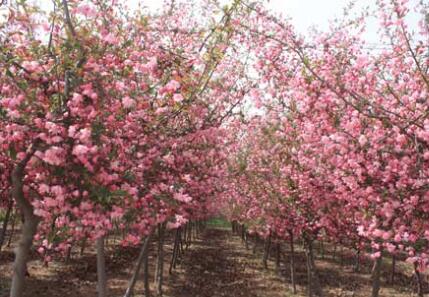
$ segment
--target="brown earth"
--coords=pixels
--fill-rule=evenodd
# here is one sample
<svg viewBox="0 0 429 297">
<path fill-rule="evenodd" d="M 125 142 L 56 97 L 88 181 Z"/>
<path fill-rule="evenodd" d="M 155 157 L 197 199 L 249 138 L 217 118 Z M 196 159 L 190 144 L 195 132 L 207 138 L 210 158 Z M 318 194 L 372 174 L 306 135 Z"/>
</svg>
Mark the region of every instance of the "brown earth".
<svg viewBox="0 0 429 297">
<path fill-rule="evenodd" d="M 250 297 L 272 297 L 305 296 L 306 275 L 304 254 L 302 248 L 297 244 L 296 268 L 297 272 L 298 294 L 294 295 L 290 291 L 288 260 L 288 252 L 285 245 L 283 245 L 280 273 L 276 273 L 273 258 L 270 259 L 268 270 L 263 269 L 261 258 L 263 243 L 257 244 L 256 253 L 252 252 L 253 242 L 248 250 L 238 236 L 233 236 L 228 229 L 207 229 L 194 240 L 175 271 L 169 276 L 168 270 L 172 252 L 172 235 L 166 241 L 164 297 L 215 297 L 219 296 Z M 89 248 L 81 257 L 77 246 L 68 265 L 60 259 L 55 260 L 46 268 L 34 253 L 28 267 L 29 275 L 27 282 L 27 291 L 25 297 L 67 297 L 96 296 L 96 262 L 94 249 Z M 361 273 L 355 273 L 352 268 L 353 258 L 344 250 L 341 254 L 325 247 L 325 251 L 318 250 L 316 263 L 320 272 L 321 282 L 327 297 L 370 297 L 370 260 L 363 260 Z M 123 296 L 136 259 L 139 252 L 138 248 L 122 247 L 118 245 L 118 241 L 111 238 L 107 248 L 107 268 L 109 280 L 109 296 Z M 413 292 L 413 277 L 403 262 L 398 263 L 398 271 L 394 285 L 387 283 L 390 273 L 390 263 L 388 258 L 384 266 L 380 297 L 405 297 L 416 296 Z M 11 248 L 6 248 L 0 255 L 0 297 L 8 296 L 13 254 Z M 152 284 L 155 259 L 155 243 L 153 243 L 150 250 L 151 273 L 150 278 Z M 139 281 L 135 290 L 135 297 L 143 296 L 143 282 Z"/>
</svg>

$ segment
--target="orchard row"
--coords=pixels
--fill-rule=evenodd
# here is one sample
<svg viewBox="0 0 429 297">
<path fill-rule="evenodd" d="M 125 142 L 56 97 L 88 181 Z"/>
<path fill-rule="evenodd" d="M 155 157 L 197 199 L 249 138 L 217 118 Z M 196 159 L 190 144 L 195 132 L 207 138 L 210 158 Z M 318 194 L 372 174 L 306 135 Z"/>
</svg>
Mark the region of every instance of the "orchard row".
<svg viewBox="0 0 429 297">
<path fill-rule="evenodd" d="M 125 233 L 123 244 L 138 245 L 158 228 L 161 235 L 165 227 L 178 230 L 191 221 L 199 221 L 220 213 L 247 226 L 248 230 L 266 238 L 290 239 L 300 237 L 306 244 L 309 272 L 310 294 L 322 295 L 312 254 L 313 241 L 322 239 L 355 249 L 357 253 L 369 253 L 374 260 L 373 279 L 373 297 L 378 296 L 381 260 L 384 253 L 405 255 L 418 274 L 429 266 L 429 172 L 428 51 L 429 29 L 424 4 L 411 4 L 406 1 L 380 1 L 376 14 L 383 28 L 379 39 L 387 44 L 383 51 L 369 51 L 362 37 L 366 16 L 338 23 L 328 32 L 319 32 L 307 38 L 298 35 L 287 21 L 264 9 L 264 3 L 237 0 L 221 8 L 216 1 L 170 1 L 156 15 L 140 10 L 131 10 L 115 1 L 62 1 L 52 1 L 53 8 L 49 11 L 22 1 L 12 1 L 7 10 L 7 22 L 0 23 L 0 206 L 6 214 L 0 239 L 4 240 L 10 213 L 15 206 L 22 217 L 21 238 L 16 250 L 10 297 L 23 297 L 28 254 L 34 244 L 46 263 L 69 252 L 73 246 L 87 239 L 96 243 L 99 262 L 99 297 L 105 296 L 104 238 L 113 232 Z M 420 13 L 419 31 L 412 34 L 406 22 L 408 15 Z"/>
</svg>

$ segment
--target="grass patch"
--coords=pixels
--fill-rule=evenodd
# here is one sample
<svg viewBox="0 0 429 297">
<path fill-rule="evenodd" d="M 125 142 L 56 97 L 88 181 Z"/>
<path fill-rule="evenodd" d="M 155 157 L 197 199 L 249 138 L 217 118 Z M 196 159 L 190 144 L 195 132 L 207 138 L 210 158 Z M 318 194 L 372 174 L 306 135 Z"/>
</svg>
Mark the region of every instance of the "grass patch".
<svg viewBox="0 0 429 297">
<path fill-rule="evenodd" d="M 215 228 L 220 228 L 224 229 L 231 228 L 231 224 L 229 221 L 222 217 L 215 217 L 217 218 L 212 218 L 207 221 L 206 223 L 208 227 Z"/>
</svg>

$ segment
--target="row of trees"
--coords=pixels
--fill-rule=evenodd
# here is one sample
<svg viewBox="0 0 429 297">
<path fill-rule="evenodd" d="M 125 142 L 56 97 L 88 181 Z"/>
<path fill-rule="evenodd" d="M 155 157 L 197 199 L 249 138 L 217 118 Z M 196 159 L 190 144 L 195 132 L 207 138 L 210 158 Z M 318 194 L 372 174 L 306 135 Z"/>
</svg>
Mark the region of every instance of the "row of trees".
<svg viewBox="0 0 429 297">
<path fill-rule="evenodd" d="M 428 192 L 429 126 L 427 98 L 429 86 L 427 42 L 429 37 L 427 18 L 423 13 L 418 32 L 412 35 L 405 21 L 411 10 L 426 12 L 424 3 L 411 5 L 406 1 L 380 1 L 378 12 L 384 31 L 379 35 L 386 45 L 382 52 L 368 52 L 360 36 L 363 31 L 364 18 L 342 23 L 325 33 L 319 32 L 308 40 L 298 36 L 290 24 L 266 11 L 261 3 L 236 0 L 223 8 L 215 1 L 169 1 L 157 15 L 128 10 L 113 0 L 79 1 L 53 0 L 50 12 L 23 1 L 12 1 L 8 8 L 8 21 L 0 25 L 0 206 L 7 215 L 15 205 L 22 218 L 21 238 L 16 250 L 10 297 L 22 297 L 29 250 L 34 243 L 47 262 L 57 255 L 69 253 L 73 246 L 88 241 L 96 243 L 99 275 L 98 295 L 107 296 L 104 268 L 104 238 L 114 232 L 122 232 L 126 243 L 138 245 L 158 228 L 160 254 L 165 227 L 179 228 L 191 220 L 201 220 L 223 209 L 230 217 L 265 237 L 285 239 L 302 238 L 306 245 L 309 273 L 309 295 L 321 296 L 312 249 L 315 240 L 322 239 L 350 247 L 358 253 L 369 251 L 374 260 L 373 279 L 373 296 L 378 296 L 381 260 L 384 253 L 406 254 L 417 274 L 428 266 L 429 206 Z M 141 255 L 145 256 L 146 240 Z"/>
<path fill-rule="evenodd" d="M 429 70 L 428 44 L 429 30 L 426 5 L 397 1 L 380 1 L 377 12 L 383 28 L 379 38 L 385 48 L 381 51 L 369 51 L 360 36 L 365 23 L 363 18 L 351 23 L 342 23 L 327 33 L 319 32 L 309 40 L 295 35 L 290 24 L 269 14 L 260 7 L 253 7 L 250 32 L 255 37 L 257 66 L 255 70 L 260 80 L 259 88 L 252 90 L 253 101 L 264 106 L 264 114 L 250 120 L 238 135 L 229 160 L 229 186 L 224 196 L 230 207 L 230 217 L 266 238 L 289 240 L 300 237 L 305 243 L 307 259 L 309 296 L 323 296 L 314 261 L 313 246 L 316 239 L 346 246 L 355 250 L 357 255 L 367 253 L 374 259 L 372 296 L 377 297 L 380 287 L 380 272 L 383 254 L 404 255 L 413 266 L 419 281 L 418 295 L 423 296 L 420 273 L 428 268 L 429 260 L 429 194 L 428 190 L 429 164 L 428 112 Z M 406 18 L 417 12 L 422 13 L 417 33 L 407 27 Z"/>
<path fill-rule="evenodd" d="M 27 260 L 33 243 L 46 262 L 61 255 L 66 256 L 74 246 L 95 242 L 97 252 L 98 292 L 100 297 L 107 296 L 104 248 L 105 239 L 109 234 L 120 232 L 126 235 L 123 240 L 127 244 L 138 245 L 145 239 L 137 268 L 147 256 L 148 239 L 158 227 L 158 267 L 156 275 L 158 296 L 162 294 L 162 248 L 165 228 L 178 228 L 211 215 L 219 209 L 215 199 L 221 188 L 221 180 L 224 170 L 226 129 L 221 125 L 235 114 L 249 89 L 245 77 L 247 65 L 242 57 L 247 49 L 240 44 L 241 37 L 231 23 L 247 12 L 238 0 L 223 8 L 213 1 L 170 1 L 158 14 L 152 15 L 140 10 L 131 12 L 116 1 L 80 1 L 52 0 L 50 9 L 36 6 L 28 1 L 11 1 L 7 9 L 8 19 L 0 28 L 0 157 L 1 207 L 9 214 L 15 205 L 22 218 L 21 237 L 16 247 L 10 297 L 23 297 Z M 130 296 L 138 274 L 138 267 L 126 296 Z M 5 218 L 3 236 L 9 222 Z M 205 17 L 195 18 L 196 13 Z"/>
</svg>

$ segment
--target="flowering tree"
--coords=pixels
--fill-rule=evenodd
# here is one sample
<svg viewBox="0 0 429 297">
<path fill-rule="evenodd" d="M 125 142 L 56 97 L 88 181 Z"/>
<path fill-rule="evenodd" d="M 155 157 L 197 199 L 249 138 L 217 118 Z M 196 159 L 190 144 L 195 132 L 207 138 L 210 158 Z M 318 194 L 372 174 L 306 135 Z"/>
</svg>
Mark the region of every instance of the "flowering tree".
<svg viewBox="0 0 429 297">
<path fill-rule="evenodd" d="M 323 231 L 328 237 L 346 231 L 348 244 L 360 250 L 365 242 L 372 248 L 375 261 L 373 272 L 373 296 L 378 296 L 381 259 L 383 251 L 408 253 L 408 262 L 415 263 L 416 274 L 427 267 L 427 191 L 425 187 L 427 175 L 427 144 L 425 139 L 427 116 L 425 100 L 427 93 L 427 54 L 423 48 L 428 33 L 424 15 L 420 25 L 420 35 L 414 36 L 409 33 L 405 19 L 411 11 L 406 1 L 380 2 L 379 12 L 385 32 L 381 38 L 390 42 L 393 46 L 378 54 L 365 52 L 365 44 L 356 33 L 344 26 L 326 34 L 319 32 L 313 41 L 306 41 L 295 35 L 290 25 L 272 16 L 260 7 L 254 8 L 255 18 L 254 28 L 245 27 L 261 40 L 256 53 L 260 59 L 257 64 L 263 91 L 255 92 L 255 101 L 265 101 L 267 106 L 260 130 L 276 131 L 267 141 L 265 132 L 248 136 L 251 149 L 245 148 L 243 153 L 248 156 L 244 176 L 251 174 L 251 179 L 238 175 L 233 190 L 246 188 L 243 183 L 253 187 L 251 199 L 242 198 L 245 193 L 236 193 L 233 203 L 239 203 L 239 214 L 264 222 L 270 229 L 276 230 L 269 218 L 283 209 L 282 215 L 294 217 L 297 211 L 303 222 L 302 235 L 311 250 L 311 242 Z M 236 163 L 241 167 L 243 150 L 238 150 Z M 276 183 L 275 172 L 280 171 L 281 183 Z M 415 6 L 415 11 L 424 10 L 423 6 Z M 288 208 L 290 198 L 294 203 L 292 209 Z M 285 153 L 286 159 L 278 161 Z M 315 288 L 317 296 L 322 293 Z M 281 222 L 278 229 L 284 228 Z"/>
<path fill-rule="evenodd" d="M 216 204 L 211 201 L 219 189 L 217 180 L 222 172 L 224 155 L 219 148 L 223 143 L 224 128 L 220 125 L 232 115 L 246 93 L 246 83 L 238 84 L 236 78 L 244 72 L 246 65 L 236 56 L 246 50 L 237 47 L 238 41 L 231 25 L 232 19 L 244 13 L 239 2 L 220 10 L 210 2 L 199 8 L 204 14 L 221 14 L 212 24 L 194 20 L 184 13 L 193 3 L 171 3 L 159 14 L 151 18 L 138 12 L 132 15 L 113 2 L 105 1 L 54 1 L 54 10 L 48 14 L 25 2 L 11 3 L 8 22 L 2 27 L 1 77 L 1 156 L 4 166 L 1 178 L 6 190 L 11 189 L 12 196 L 24 218 L 23 233 L 16 254 L 11 296 L 22 296 L 27 258 L 34 236 L 40 244 L 38 250 L 49 262 L 54 252 L 68 252 L 74 241 L 89 238 L 96 240 L 99 277 L 99 296 L 106 296 L 106 278 L 104 272 L 104 236 L 117 226 L 127 231 L 126 241 L 135 245 L 156 226 L 175 218 L 171 226 L 179 227 L 189 220 L 201 218 L 212 212 Z M 162 274 L 157 291 L 161 295 Z"/>
<path fill-rule="evenodd" d="M 28 254 L 35 238 L 37 249 L 47 263 L 58 253 L 66 254 L 74 244 L 89 239 L 96 242 L 99 277 L 98 295 L 106 296 L 104 238 L 119 229 L 125 234 L 124 243 L 136 245 L 159 228 L 157 294 L 162 295 L 162 246 L 165 227 L 180 229 L 193 220 L 201 220 L 224 208 L 225 212 L 271 242 L 271 238 L 292 240 L 299 236 L 305 241 L 310 295 L 322 296 L 314 261 L 313 244 L 318 239 L 334 241 L 360 251 L 370 248 L 373 261 L 373 297 L 378 296 L 382 253 L 406 253 L 417 274 L 428 267 L 428 195 L 427 182 L 429 153 L 428 118 L 426 98 L 428 93 L 427 21 L 423 16 L 418 34 L 412 35 L 405 21 L 411 10 L 407 1 L 380 1 L 378 12 L 384 31 L 380 37 L 392 45 L 379 53 L 365 52 L 366 43 L 359 38 L 363 28 L 342 25 L 327 33 L 319 32 L 309 39 L 297 36 L 290 24 L 266 11 L 261 3 L 235 1 L 222 8 L 214 1 L 170 1 L 156 14 L 128 10 L 114 1 L 63 1 L 53 1 L 53 11 L 47 12 L 24 1 L 11 2 L 8 12 L 8 21 L 0 26 L 0 185 L 0 207 L 10 214 L 14 203 L 23 217 L 22 237 L 16 251 L 11 297 L 22 296 Z M 146 239 L 134 276 L 138 273 L 147 245 Z M 250 114 L 258 109 L 259 115 L 252 117 L 242 110 L 251 105 Z M 125 294 L 131 295 L 135 277 Z M 425 12 L 424 4 L 412 8 Z"/>
</svg>

